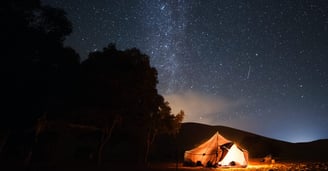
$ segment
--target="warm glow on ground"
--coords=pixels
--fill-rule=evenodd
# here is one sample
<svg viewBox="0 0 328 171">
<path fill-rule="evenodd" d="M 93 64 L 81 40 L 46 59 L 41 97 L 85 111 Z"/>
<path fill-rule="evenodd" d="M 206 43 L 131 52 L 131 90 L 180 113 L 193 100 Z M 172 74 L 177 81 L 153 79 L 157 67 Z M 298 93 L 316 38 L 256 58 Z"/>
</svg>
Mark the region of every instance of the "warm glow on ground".
<svg viewBox="0 0 328 171">
<path fill-rule="evenodd" d="M 328 162 L 277 162 L 273 164 L 269 163 L 257 162 L 251 161 L 247 168 L 242 168 L 220 167 L 216 168 L 196 167 L 184 167 L 180 162 L 177 166 L 175 163 L 157 164 L 153 164 L 151 168 L 155 171 L 166 170 L 174 170 L 178 169 L 180 171 L 212 171 L 216 170 L 221 171 L 219 170 L 228 171 L 264 171 L 273 170 L 277 171 L 284 170 L 328 170 Z"/>
</svg>

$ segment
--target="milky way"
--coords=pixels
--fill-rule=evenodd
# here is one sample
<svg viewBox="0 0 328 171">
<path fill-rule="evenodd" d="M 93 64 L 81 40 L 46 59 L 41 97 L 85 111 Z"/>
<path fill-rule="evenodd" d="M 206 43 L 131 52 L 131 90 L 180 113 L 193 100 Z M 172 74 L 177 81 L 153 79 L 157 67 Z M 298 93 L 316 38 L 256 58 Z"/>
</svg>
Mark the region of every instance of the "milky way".
<svg viewBox="0 0 328 171">
<path fill-rule="evenodd" d="M 146 0 L 134 1 L 126 0 L 122 1 L 106 0 L 89 1 L 77 0 L 44 0 L 44 3 L 63 8 L 72 22 L 74 31 L 72 35 L 68 37 L 65 43 L 77 50 L 83 59 L 87 58 L 88 53 L 96 50 L 100 50 L 108 44 L 114 42 L 120 50 L 135 47 L 150 56 L 151 64 L 158 69 L 159 82 L 158 87 L 159 91 L 169 101 L 174 112 L 183 109 L 186 113 L 185 121 L 198 122 L 215 125 L 224 125 L 287 141 L 308 141 L 328 137 L 328 1 L 321 0 L 312 1 L 304 0 L 293 1 L 277 0 L 268 1 L 260 0 L 239 1 L 223 0 L 218 1 L 204 0 Z"/>
<path fill-rule="evenodd" d="M 184 85 L 184 76 L 181 72 L 181 65 L 179 59 L 186 57 L 186 51 L 185 46 L 186 42 L 185 37 L 186 25 L 187 21 L 185 17 L 186 11 L 186 6 L 188 6 L 184 0 L 176 1 L 161 1 L 155 1 L 145 2 L 144 1 L 142 5 L 146 7 L 142 14 L 143 14 L 144 20 L 143 19 L 145 30 L 149 31 L 146 35 L 146 39 L 149 40 L 147 45 L 146 51 L 149 55 L 153 57 L 152 60 L 156 67 L 160 71 L 159 74 L 160 82 L 162 83 L 160 89 L 164 90 L 164 93 L 172 93 L 174 89 L 180 87 L 181 89 Z"/>
</svg>

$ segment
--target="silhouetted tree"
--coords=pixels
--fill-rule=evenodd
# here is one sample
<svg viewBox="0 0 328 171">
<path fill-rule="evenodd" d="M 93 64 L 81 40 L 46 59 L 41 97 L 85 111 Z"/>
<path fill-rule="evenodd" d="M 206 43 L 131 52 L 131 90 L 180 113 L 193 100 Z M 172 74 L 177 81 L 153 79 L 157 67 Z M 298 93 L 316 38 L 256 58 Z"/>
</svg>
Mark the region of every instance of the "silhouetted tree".
<svg viewBox="0 0 328 171">
<path fill-rule="evenodd" d="M 82 94 L 79 116 L 73 118 L 79 118 L 79 120 L 74 122 L 90 125 L 94 125 L 98 127 L 102 130 L 102 135 L 99 146 L 98 153 L 98 164 L 100 164 L 102 157 L 102 153 L 105 145 L 111 136 L 114 128 L 124 119 L 128 116 L 134 114 L 136 118 L 141 117 L 143 112 L 152 106 L 147 98 L 151 97 L 150 92 L 157 93 L 156 88 L 157 79 L 156 78 L 157 73 L 155 69 L 150 66 L 148 57 L 136 49 L 132 49 L 124 51 L 118 51 L 112 43 L 108 47 L 104 48 L 102 52 L 96 52 L 90 53 L 89 58 L 83 62 L 81 66 Z"/>
<path fill-rule="evenodd" d="M 63 10 L 45 6 L 42 6 L 39 0 L 32 0 L 28 1 L 22 0 L 5 0 L 1 2 L 0 13 L 0 17 L 2 24 L 0 28 L 0 36 L 2 41 L 1 52 L 1 70 L 3 87 L 2 91 L 2 99 L 5 103 L 2 113 L 1 124 L 2 129 L 10 131 L 13 134 L 22 134 L 21 129 L 27 129 L 34 130 L 33 126 L 37 123 L 37 118 L 48 112 L 50 106 L 55 106 L 49 102 L 55 102 L 55 99 L 64 99 L 63 97 L 59 98 L 56 92 L 67 91 L 68 87 L 64 86 L 64 82 L 71 79 L 73 69 L 77 67 L 79 63 L 79 57 L 72 48 L 64 48 L 63 43 L 65 36 L 71 33 L 72 27 Z M 35 135 L 35 131 L 28 131 Z"/>
<path fill-rule="evenodd" d="M 134 130 L 136 134 L 140 135 L 141 139 L 144 143 L 138 143 L 142 146 L 146 144 L 146 148 L 142 147 L 136 147 L 147 150 L 144 160 L 148 154 L 151 141 L 157 133 L 175 131 L 183 117 L 183 113 L 177 116 L 171 114 L 171 110 L 167 103 L 164 102 L 164 98 L 158 94 L 156 87 L 157 82 L 157 73 L 156 69 L 150 66 L 149 57 L 135 48 L 122 51 L 116 49 L 115 45 L 111 44 L 101 51 L 90 53 L 89 58 L 82 63 L 81 68 L 81 94 L 79 110 L 73 118 L 73 123 L 77 123 L 97 127 L 101 130 L 102 135 L 100 139 L 98 150 L 98 164 L 101 164 L 103 150 L 105 145 L 109 140 L 113 131 L 118 124 L 123 123 Z"/>
<path fill-rule="evenodd" d="M 184 117 L 184 111 L 181 110 L 178 114 L 175 115 L 171 113 L 171 109 L 168 102 L 164 102 L 164 98 L 162 96 L 158 95 L 159 104 L 158 105 L 158 111 L 155 112 L 145 116 L 147 119 L 146 123 L 145 123 L 147 131 L 146 141 L 146 145 L 144 157 L 144 162 L 147 163 L 148 161 L 148 157 L 150 150 L 151 146 L 153 143 L 155 139 L 158 134 L 166 134 L 175 135 L 178 133 L 181 126 L 181 123 Z"/>
</svg>

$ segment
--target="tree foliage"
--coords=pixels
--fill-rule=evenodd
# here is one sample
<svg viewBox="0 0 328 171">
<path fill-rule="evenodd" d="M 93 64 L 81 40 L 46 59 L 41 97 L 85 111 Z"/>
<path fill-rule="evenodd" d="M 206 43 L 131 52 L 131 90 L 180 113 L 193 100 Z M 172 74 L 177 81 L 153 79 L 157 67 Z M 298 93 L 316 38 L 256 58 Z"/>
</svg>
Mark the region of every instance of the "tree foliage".
<svg viewBox="0 0 328 171">
<path fill-rule="evenodd" d="M 177 123 L 182 121 L 182 115 L 175 116 L 171 114 L 171 110 L 167 102 L 164 102 L 164 98 L 158 94 L 156 87 L 157 82 L 157 72 L 155 68 L 151 67 L 148 56 L 142 53 L 136 48 L 121 51 L 116 49 L 115 45 L 111 44 L 102 51 L 90 53 L 89 58 L 81 63 L 81 95 L 77 115 L 74 122 L 79 123 L 96 126 L 102 130 L 102 136 L 98 153 L 102 153 L 104 146 L 108 141 L 114 129 L 119 123 L 123 123 L 126 127 L 131 128 L 138 134 L 142 137 L 141 141 L 146 142 L 149 136 L 155 137 L 159 133 L 168 133 L 175 132 L 178 127 Z M 148 135 L 147 138 L 141 135 Z M 97 157 L 101 159 L 101 154 Z"/>
<path fill-rule="evenodd" d="M 97 124 L 101 126 L 107 125 L 117 114 L 123 117 L 132 116 L 137 118 L 148 112 L 154 108 L 152 104 L 154 95 L 157 95 L 156 85 L 157 81 L 157 74 L 156 69 L 150 66 L 148 57 L 136 49 L 132 49 L 124 51 L 117 50 L 114 45 L 110 45 L 104 49 L 103 52 L 94 52 L 90 54 L 88 59 L 81 64 L 81 93 L 82 97 L 80 99 L 82 108 L 86 107 L 101 110 L 96 114 L 92 114 L 93 119 L 87 121 L 93 122 L 92 120 L 96 120 L 91 124 Z"/>
<path fill-rule="evenodd" d="M 0 32 L 1 40 L 4 42 L 1 47 L 2 67 L 1 65 L 4 86 L 2 98 L 6 101 L 5 110 L 8 117 L 1 121 L 5 121 L 2 126 L 14 128 L 18 126 L 24 127 L 24 125 L 29 126 L 41 115 L 46 111 L 48 101 L 55 93 L 53 92 L 59 92 L 57 85 L 63 85 L 63 82 L 69 80 L 72 72 L 79 63 L 79 57 L 74 50 L 63 46 L 63 42 L 66 36 L 71 33 L 72 27 L 63 10 L 45 6 L 41 6 L 40 1 L 36 0 L 29 1 L 19 0 L 5 0 L 2 4 L 0 8 L 2 26 L 0 28 Z M 20 118 L 19 120 L 14 118 Z"/>
<path fill-rule="evenodd" d="M 7 132 L 5 140 L 1 142 L 0 153 L 5 150 L 9 156 L 15 153 L 16 157 L 25 158 L 27 164 L 30 161 L 33 147 L 41 130 L 39 124 L 40 117 L 52 110 L 62 108 L 63 104 L 67 104 L 73 85 L 71 81 L 76 75 L 76 70 L 79 64 L 79 55 L 72 48 L 64 47 L 63 42 L 66 36 L 70 34 L 72 30 L 72 26 L 63 10 L 45 6 L 42 6 L 39 0 L 5 0 L 1 2 L 0 11 L 0 19 L 2 23 L 0 28 L 1 46 L 1 83 L 2 81 L 1 97 L 4 104 L 1 110 L 2 116 L 0 123 L 0 128 L 2 132 Z M 15 151 L 23 146 L 25 150 Z M 11 143 L 10 146 L 7 141 Z"/>
<path fill-rule="evenodd" d="M 74 49 L 64 46 L 64 40 L 72 31 L 72 25 L 63 10 L 46 6 L 42 6 L 39 0 L 4 0 L 0 8 L 0 19 L 3 24 L 0 28 L 1 39 L 4 43 L 1 47 L 1 71 L 3 86 L 2 99 L 5 103 L 0 126 L 1 130 L 14 130 L 19 134 L 27 130 L 33 135 L 24 142 L 18 137 L 19 143 L 32 147 L 36 145 L 37 136 L 50 126 L 46 124 L 59 121 L 78 128 L 93 128 L 101 133 L 98 149 L 98 161 L 101 161 L 103 149 L 117 127 L 122 124 L 126 131 L 132 131 L 139 139 L 132 143 L 142 151 L 142 158 L 146 161 L 152 143 L 157 135 L 162 133 L 177 134 L 184 115 L 183 111 L 176 115 L 172 114 L 170 106 L 158 92 L 156 86 L 158 82 L 156 69 L 150 65 L 149 57 L 135 48 L 124 50 L 117 50 L 114 44 L 110 44 L 101 51 L 92 52 L 84 62 L 80 63 L 79 56 Z M 6 143 L 2 141 L 0 145 L 0 154 Z M 31 158 L 31 149 L 29 153 L 27 158 Z M 9 139 L 7 134 L 4 139 Z"/>
</svg>

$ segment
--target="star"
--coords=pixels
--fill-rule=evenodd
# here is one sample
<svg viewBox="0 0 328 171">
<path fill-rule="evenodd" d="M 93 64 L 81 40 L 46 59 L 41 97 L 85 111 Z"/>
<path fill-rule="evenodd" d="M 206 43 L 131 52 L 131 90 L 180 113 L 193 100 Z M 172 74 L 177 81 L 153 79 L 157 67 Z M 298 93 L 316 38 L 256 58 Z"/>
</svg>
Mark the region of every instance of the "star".
<svg viewBox="0 0 328 171">
<path fill-rule="evenodd" d="M 328 138 L 328 108 L 328 60 L 327 56 L 328 52 L 328 22 L 327 17 L 328 1 L 313 1 L 309 2 L 301 0 L 297 3 L 293 3 L 283 0 L 267 1 L 253 0 L 245 1 L 177 0 L 173 1 L 157 0 L 125 1 L 104 0 L 94 1 L 59 0 L 42 0 L 43 3 L 64 9 L 73 25 L 73 33 L 66 38 L 65 45 L 73 47 L 80 54 L 82 59 L 86 59 L 89 52 L 96 51 L 111 43 L 115 43 L 119 49 L 126 49 L 136 47 L 149 56 L 151 64 L 157 69 L 159 83 L 156 89 L 168 99 L 172 97 L 181 99 L 189 104 L 171 104 L 173 110 L 185 109 L 186 113 L 186 121 L 195 121 L 215 125 L 224 125 L 264 135 L 270 132 L 270 137 L 291 141 L 289 134 L 277 129 L 276 125 L 285 130 L 295 130 L 303 125 L 307 125 L 308 130 L 313 130 L 311 139 Z M 297 112 L 297 122 L 292 122 L 285 117 Z M 201 115 L 206 113 L 206 117 Z"/>
</svg>

